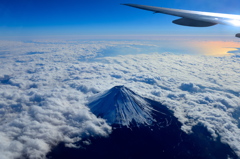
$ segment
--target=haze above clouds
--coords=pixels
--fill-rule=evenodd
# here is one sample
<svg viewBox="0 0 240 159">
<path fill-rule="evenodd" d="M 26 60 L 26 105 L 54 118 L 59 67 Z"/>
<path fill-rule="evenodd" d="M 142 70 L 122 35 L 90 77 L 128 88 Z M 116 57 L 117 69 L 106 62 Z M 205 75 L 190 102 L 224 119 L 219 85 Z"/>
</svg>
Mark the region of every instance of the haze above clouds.
<svg viewBox="0 0 240 159">
<path fill-rule="evenodd" d="M 228 143 L 235 152 L 240 156 L 240 114 L 240 90 L 239 86 L 240 70 L 240 60 L 238 56 L 213 57 L 195 54 L 184 54 L 164 53 L 159 45 L 150 41 L 33 41 L 29 42 L 1 41 L 0 64 L 0 135 L 1 143 L 0 147 L 1 157 L 5 159 L 21 157 L 42 158 L 55 146 L 60 142 L 65 142 L 67 146 L 74 147 L 75 141 L 85 141 L 89 135 L 106 136 L 111 132 L 111 127 L 103 120 L 92 114 L 86 104 L 93 95 L 119 85 L 124 85 L 141 95 L 161 102 L 173 111 L 183 125 L 182 129 L 190 134 L 192 126 L 198 123 L 203 124 L 211 133 L 214 138 L 220 135 L 223 142 Z"/>
</svg>

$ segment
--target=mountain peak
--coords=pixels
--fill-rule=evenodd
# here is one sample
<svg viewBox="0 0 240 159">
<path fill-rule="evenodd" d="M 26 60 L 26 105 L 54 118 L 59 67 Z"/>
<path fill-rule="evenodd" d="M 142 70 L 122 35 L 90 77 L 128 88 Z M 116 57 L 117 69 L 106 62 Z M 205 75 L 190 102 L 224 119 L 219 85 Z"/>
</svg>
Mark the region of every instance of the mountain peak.
<svg viewBox="0 0 240 159">
<path fill-rule="evenodd" d="M 150 105 L 145 99 L 128 88 L 124 86 L 116 86 L 112 88 L 91 98 L 89 103 L 88 105 L 92 112 L 97 116 L 99 116 L 105 119 L 110 124 L 116 124 L 125 126 L 129 126 L 134 123 L 138 125 L 150 125 L 155 121 L 152 116 L 153 112 L 152 112 L 154 109 L 150 107 Z"/>
</svg>

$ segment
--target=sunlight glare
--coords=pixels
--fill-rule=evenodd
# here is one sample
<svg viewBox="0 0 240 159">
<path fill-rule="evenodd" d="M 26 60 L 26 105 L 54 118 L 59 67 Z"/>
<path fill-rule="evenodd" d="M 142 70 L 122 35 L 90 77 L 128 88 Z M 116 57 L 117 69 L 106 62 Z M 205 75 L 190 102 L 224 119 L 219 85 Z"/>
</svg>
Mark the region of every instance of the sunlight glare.
<svg viewBox="0 0 240 159">
<path fill-rule="evenodd" d="M 230 20 L 230 22 L 229 20 L 230 24 L 234 25 L 235 26 L 240 26 L 240 20 Z"/>
</svg>

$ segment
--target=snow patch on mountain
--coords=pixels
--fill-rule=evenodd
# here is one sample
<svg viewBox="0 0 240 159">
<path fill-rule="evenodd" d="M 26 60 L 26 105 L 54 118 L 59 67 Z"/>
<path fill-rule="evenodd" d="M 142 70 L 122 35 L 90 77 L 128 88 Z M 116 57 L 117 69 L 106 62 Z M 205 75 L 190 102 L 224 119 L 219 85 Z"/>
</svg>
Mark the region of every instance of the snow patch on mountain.
<svg viewBox="0 0 240 159">
<path fill-rule="evenodd" d="M 151 123 L 155 121 L 152 116 L 154 109 L 150 107 L 149 103 L 143 98 L 124 86 L 116 86 L 112 88 L 91 98 L 90 97 L 90 101 L 88 105 L 91 110 L 94 114 L 103 118 L 106 119 L 109 124 L 117 124 L 125 126 L 128 126 L 134 122 L 138 125 L 144 124 L 145 125 L 151 125 Z"/>
</svg>

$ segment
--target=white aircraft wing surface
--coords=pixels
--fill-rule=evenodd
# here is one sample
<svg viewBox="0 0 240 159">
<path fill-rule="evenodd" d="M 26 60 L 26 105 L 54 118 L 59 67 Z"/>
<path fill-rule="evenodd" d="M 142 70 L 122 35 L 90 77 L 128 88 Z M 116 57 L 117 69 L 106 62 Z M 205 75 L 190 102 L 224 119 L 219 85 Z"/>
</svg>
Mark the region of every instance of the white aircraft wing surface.
<svg viewBox="0 0 240 159">
<path fill-rule="evenodd" d="M 154 12 L 155 13 L 162 13 L 180 17 L 182 18 L 173 21 L 173 23 L 180 25 L 186 26 L 199 27 L 205 27 L 212 26 L 218 24 L 222 24 L 236 26 L 240 26 L 240 15 L 227 14 L 219 13 L 205 12 L 186 10 L 174 9 L 158 7 L 142 5 L 134 4 L 123 4 L 125 5 Z M 240 37 L 240 34 L 236 34 L 236 37 Z"/>
</svg>

